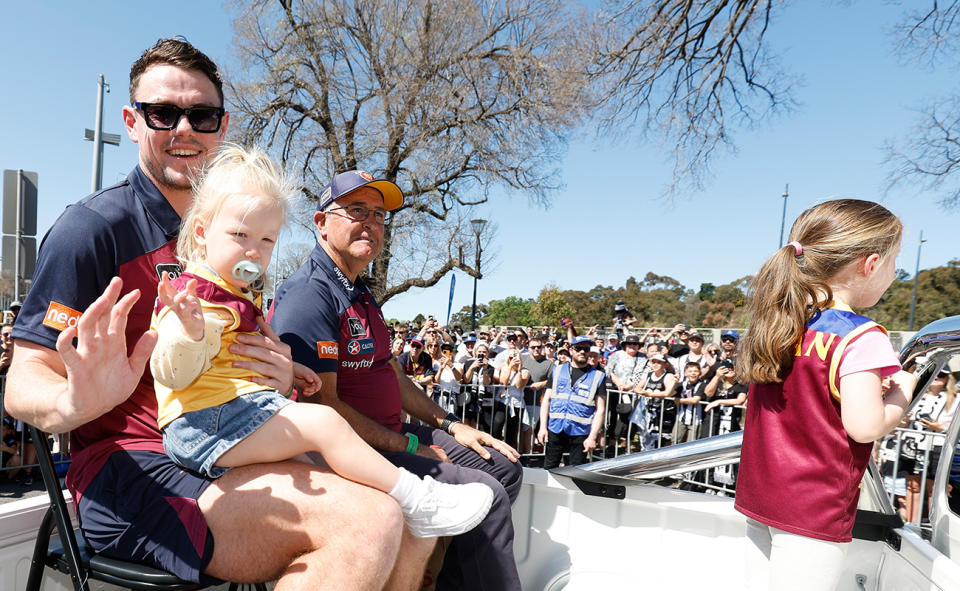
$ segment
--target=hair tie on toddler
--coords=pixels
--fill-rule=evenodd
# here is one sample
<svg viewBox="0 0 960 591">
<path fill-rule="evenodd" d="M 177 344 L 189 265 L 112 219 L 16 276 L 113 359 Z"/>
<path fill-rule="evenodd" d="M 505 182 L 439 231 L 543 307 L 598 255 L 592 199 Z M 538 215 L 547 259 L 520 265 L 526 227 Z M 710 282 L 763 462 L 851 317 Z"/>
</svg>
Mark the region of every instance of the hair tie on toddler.
<svg viewBox="0 0 960 591">
<path fill-rule="evenodd" d="M 800 256 L 803 254 L 803 250 L 802 246 L 799 242 L 795 241 L 793 241 L 788 244 L 793 247 L 795 252 L 795 256 Z"/>
</svg>

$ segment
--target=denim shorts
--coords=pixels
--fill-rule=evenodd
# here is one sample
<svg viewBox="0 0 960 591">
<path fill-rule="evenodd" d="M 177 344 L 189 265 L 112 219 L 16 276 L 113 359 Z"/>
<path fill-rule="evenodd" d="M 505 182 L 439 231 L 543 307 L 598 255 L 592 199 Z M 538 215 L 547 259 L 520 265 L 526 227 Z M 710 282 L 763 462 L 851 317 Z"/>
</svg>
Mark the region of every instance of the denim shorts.
<svg viewBox="0 0 960 591">
<path fill-rule="evenodd" d="M 166 425 L 163 430 L 163 444 L 167 455 L 180 466 L 212 478 L 219 478 L 229 469 L 214 465 L 220 457 L 236 444 L 259 428 L 280 409 L 292 402 L 274 390 L 265 390 L 242 395 L 224 404 L 186 413 Z"/>
</svg>

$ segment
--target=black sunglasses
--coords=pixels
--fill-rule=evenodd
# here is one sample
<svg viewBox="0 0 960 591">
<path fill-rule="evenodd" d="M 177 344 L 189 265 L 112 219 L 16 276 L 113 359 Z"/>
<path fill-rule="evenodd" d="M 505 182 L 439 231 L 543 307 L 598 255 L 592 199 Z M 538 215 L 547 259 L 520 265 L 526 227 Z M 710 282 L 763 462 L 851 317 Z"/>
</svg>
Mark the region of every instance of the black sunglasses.
<svg viewBox="0 0 960 591">
<path fill-rule="evenodd" d="M 721 340 L 723 342 L 735 342 L 738 340 L 732 337 L 722 337 Z"/>
<path fill-rule="evenodd" d="M 175 105 L 159 103 L 134 102 L 133 106 L 144 113 L 145 122 L 150 129 L 159 130 L 173 130 L 179 123 L 181 117 L 185 114 L 191 127 L 195 132 L 204 133 L 213 133 L 220 130 L 222 119 L 226 109 L 210 106 L 195 106 L 184 109 Z"/>
<path fill-rule="evenodd" d="M 588 346 L 574 346 L 573 349 L 580 352 L 588 352 L 590 351 L 590 347 Z"/>
</svg>

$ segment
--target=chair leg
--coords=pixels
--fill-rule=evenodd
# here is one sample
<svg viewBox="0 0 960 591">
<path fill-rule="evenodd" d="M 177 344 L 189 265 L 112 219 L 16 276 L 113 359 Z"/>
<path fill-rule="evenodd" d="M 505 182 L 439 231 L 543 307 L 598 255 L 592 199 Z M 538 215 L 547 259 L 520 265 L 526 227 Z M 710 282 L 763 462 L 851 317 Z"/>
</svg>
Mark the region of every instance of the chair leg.
<svg viewBox="0 0 960 591">
<path fill-rule="evenodd" d="M 46 566 L 45 560 L 54 523 L 53 508 L 48 508 L 44 515 L 41 525 L 38 531 L 25 591 L 39 591 Z"/>
</svg>

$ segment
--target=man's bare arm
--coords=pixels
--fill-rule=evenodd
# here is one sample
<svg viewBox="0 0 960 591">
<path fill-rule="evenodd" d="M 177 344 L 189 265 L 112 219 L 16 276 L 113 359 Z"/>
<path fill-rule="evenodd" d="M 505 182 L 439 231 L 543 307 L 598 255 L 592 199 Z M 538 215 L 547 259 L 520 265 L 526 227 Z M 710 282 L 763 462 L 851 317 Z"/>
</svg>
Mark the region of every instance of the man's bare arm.
<svg viewBox="0 0 960 591">
<path fill-rule="evenodd" d="M 8 413 L 45 431 L 60 433 L 69 431 L 106 413 L 128 398 L 138 383 L 156 340 L 156 334 L 149 330 L 139 339 L 131 353 L 127 353 L 125 332 L 128 314 L 140 296 L 139 289 L 120 297 L 122 281 L 115 277 L 100 297 L 92 303 L 82 315 L 76 326 L 65 329 L 57 340 L 57 351 L 23 340 L 16 340 L 17 353 L 7 376 L 5 403 Z M 75 337 L 78 345 L 72 345 Z"/>
</svg>

